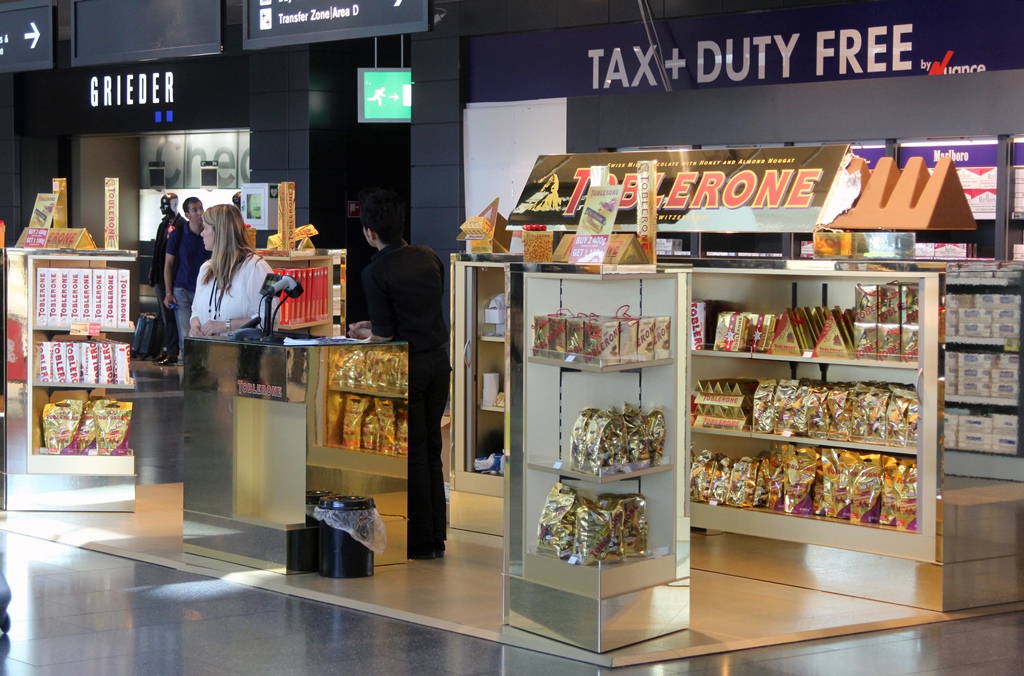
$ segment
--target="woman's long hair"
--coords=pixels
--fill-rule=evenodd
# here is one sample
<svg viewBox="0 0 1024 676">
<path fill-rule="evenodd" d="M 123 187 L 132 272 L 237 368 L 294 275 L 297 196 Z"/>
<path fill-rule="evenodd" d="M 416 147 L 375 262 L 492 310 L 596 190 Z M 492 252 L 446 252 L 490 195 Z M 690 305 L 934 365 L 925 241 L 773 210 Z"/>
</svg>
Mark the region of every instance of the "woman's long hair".
<svg viewBox="0 0 1024 676">
<path fill-rule="evenodd" d="M 208 283 L 215 278 L 217 289 L 223 292 L 229 291 L 236 272 L 249 257 L 256 255 L 255 250 L 249 246 L 245 234 L 245 225 L 239 210 L 235 205 L 214 205 L 203 213 L 203 222 L 214 230 L 214 243 L 209 267 L 202 281 Z"/>
</svg>

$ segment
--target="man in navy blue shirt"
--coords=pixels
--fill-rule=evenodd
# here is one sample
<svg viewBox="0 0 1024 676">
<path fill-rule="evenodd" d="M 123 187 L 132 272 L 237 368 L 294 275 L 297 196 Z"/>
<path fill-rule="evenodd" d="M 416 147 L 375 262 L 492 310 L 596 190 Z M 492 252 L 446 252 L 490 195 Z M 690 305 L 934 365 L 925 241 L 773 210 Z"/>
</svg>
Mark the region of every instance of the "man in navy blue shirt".
<svg viewBox="0 0 1024 676">
<path fill-rule="evenodd" d="M 183 207 L 188 219 L 187 227 L 176 228 L 168 237 L 165 256 L 164 279 L 166 294 L 162 302 L 166 307 L 174 310 L 177 323 L 179 354 L 184 356 L 184 339 L 189 329 L 192 312 L 192 304 L 196 286 L 199 268 L 212 255 L 205 248 L 201 234 L 204 209 L 201 201 L 195 197 L 190 197 L 185 200 Z M 157 363 L 164 365 L 173 365 L 177 363 L 177 357 L 169 357 Z"/>
<path fill-rule="evenodd" d="M 451 369 L 448 351 L 448 332 L 443 315 L 444 267 L 435 252 L 427 246 L 411 246 L 404 241 L 405 204 L 393 191 L 374 189 L 360 192 L 362 232 L 370 246 L 377 249 L 361 276 L 370 319 L 349 325 L 349 336 L 374 342 L 394 340 L 407 341 L 409 350 L 408 399 L 408 507 L 407 554 L 411 559 L 434 559 L 444 557 L 446 534 L 446 506 L 442 460 L 441 420 L 447 404 Z"/>
</svg>

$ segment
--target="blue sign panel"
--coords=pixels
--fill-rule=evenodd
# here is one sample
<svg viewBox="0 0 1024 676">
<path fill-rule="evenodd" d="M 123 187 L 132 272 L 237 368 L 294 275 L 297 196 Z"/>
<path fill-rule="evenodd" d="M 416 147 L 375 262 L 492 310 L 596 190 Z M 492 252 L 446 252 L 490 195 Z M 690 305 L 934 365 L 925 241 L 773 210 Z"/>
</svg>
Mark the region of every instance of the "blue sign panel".
<svg viewBox="0 0 1024 676">
<path fill-rule="evenodd" d="M 471 102 L 526 100 L 578 96 L 912 76 L 932 76 L 1024 68 L 1024 51 L 1018 48 L 1020 25 L 1024 24 L 1024 1 L 994 0 L 970 3 L 954 0 L 879 0 L 868 5 L 860 3 L 660 21 L 654 24 L 661 57 L 642 24 L 607 26 L 479 37 L 468 40 L 469 98 Z"/>
</svg>

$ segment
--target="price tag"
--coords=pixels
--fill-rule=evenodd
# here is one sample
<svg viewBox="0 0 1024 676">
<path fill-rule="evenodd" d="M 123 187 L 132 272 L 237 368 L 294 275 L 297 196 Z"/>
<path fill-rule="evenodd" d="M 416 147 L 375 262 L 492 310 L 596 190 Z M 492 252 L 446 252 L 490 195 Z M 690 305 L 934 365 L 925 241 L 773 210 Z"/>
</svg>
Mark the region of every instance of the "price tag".
<svg viewBox="0 0 1024 676">
<path fill-rule="evenodd" d="M 582 264 L 591 263 L 603 263 L 608 246 L 610 238 L 608 235 L 583 235 L 577 234 L 570 249 L 569 258 L 569 262 Z"/>
<path fill-rule="evenodd" d="M 781 432 L 781 436 L 785 437 L 789 437 L 793 436 L 793 431 L 791 430 L 785 430 Z"/>
<path fill-rule="evenodd" d="M 562 466 L 562 461 L 556 461 L 555 463 L 554 461 L 553 468 L 556 469 L 560 469 Z"/>
<path fill-rule="evenodd" d="M 579 564 L 579 559 L 577 555 L 572 555 L 568 560 L 569 565 L 570 564 L 575 565 Z"/>
<path fill-rule="evenodd" d="M 711 501 L 710 499 L 708 504 L 711 506 L 716 506 L 719 504 L 717 500 L 713 499 Z"/>
<path fill-rule="evenodd" d="M 809 359 L 814 357 L 814 353 L 813 350 L 808 350 L 803 353 L 803 358 L 805 358 Z"/>
<path fill-rule="evenodd" d="M 47 236 L 49 233 L 49 228 L 29 227 L 24 240 L 24 248 L 44 248 L 45 246 Z"/>
<path fill-rule="evenodd" d="M 627 464 L 620 467 L 622 473 L 630 473 L 634 470 L 633 469 L 630 465 Z"/>
<path fill-rule="evenodd" d="M 569 354 L 565 359 L 566 362 L 571 362 L 575 361 L 576 355 L 574 354 Z"/>
<path fill-rule="evenodd" d="M 73 322 L 70 329 L 70 335 L 98 335 L 102 331 L 100 323 L 95 322 Z"/>
</svg>

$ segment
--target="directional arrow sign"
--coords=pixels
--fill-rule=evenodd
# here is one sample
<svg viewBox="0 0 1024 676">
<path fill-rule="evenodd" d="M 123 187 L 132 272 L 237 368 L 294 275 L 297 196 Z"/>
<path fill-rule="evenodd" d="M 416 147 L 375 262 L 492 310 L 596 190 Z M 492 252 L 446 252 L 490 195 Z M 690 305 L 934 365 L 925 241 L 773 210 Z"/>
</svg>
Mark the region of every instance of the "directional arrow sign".
<svg viewBox="0 0 1024 676">
<path fill-rule="evenodd" d="M 40 33 L 35 23 L 36 22 L 30 22 L 31 32 L 25 33 L 24 38 L 31 41 L 30 49 L 35 49 L 39 39 Z"/>
<path fill-rule="evenodd" d="M 427 31 L 430 23 L 429 0 L 394 0 L 390 2 L 378 0 L 290 0 L 284 3 L 273 0 L 243 0 L 243 48 L 248 49 L 272 47 Z"/>
<path fill-rule="evenodd" d="M 51 0 L 22 0 L 17 2 L 0 4 L 0 72 L 15 72 L 46 69 L 52 68 L 54 63 L 54 41 L 53 37 L 54 11 Z"/>
</svg>

